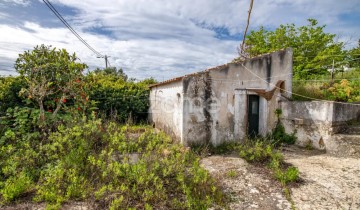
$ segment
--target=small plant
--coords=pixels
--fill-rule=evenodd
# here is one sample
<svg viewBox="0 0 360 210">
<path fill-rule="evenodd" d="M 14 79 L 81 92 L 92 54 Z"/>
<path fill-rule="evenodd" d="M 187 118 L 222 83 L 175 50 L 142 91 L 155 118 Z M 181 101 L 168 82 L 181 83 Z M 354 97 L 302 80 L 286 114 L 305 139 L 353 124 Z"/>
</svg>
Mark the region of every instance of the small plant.
<svg viewBox="0 0 360 210">
<path fill-rule="evenodd" d="M 276 150 L 276 144 L 272 143 L 272 142 L 265 139 L 259 139 L 255 141 L 247 141 L 242 145 L 238 147 L 240 149 L 239 153 L 240 157 L 244 158 L 246 160 L 251 163 L 267 165 L 271 170 L 275 178 L 282 184 L 284 191 L 286 197 L 292 205 L 292 209 L 296 209 L 293 201 L 291 198 L 291 194 L 287 186 L 289 183 L 294 182 L 298 180 L 299 174 L 298 169 L 294 167 L 285 167 L 284 158 L 282 154 Z"/>
<path fill-rule="evenodd" d="M 297 168 L 293 167 L 289 167 L 284 171 L 280 169 L 277 169 L 275 172 L 275 176 L 280 182 L 284 186 L 286 186 L 288 183 L 295 182 L 298 180 L 299 176 L 299 172 Z"/>
<path fill-rule="evenodd" d="M 226 172 L 227 177 L 232 178 L 236 178 L 238 175 L 237 171 L 232 169 L 228 171 L 227 170 L 227 174 Z"/>
<path fill-rule="evenodd" d="M 14 176 L 7 179 L 3 187 L 0 191 L 1 194 L 5 203 L 8 203 L 18 198 L 25 193 L 31 189 L 32 185 L 32 180 L 26 173 L 22 172 L 17 176 Z"/>
<path fill-rule="evenodd" d="M 262 163 L 267 162 L 270 160 L 273 153 L 273 146 L 270 144 L 264 141 L 260 140 L 255 140 L 254 142 L 252 141 L 248 141 L 244 144 L 239 146 L 240 150 L 239 154 L 241 158 L 243 158 L 249 162 L 255 162 Z"/>
<path fill-rule="evenodd" d="M 297 138 L 295 135 L 297 133 L 295 132 L 291 134 L 286 134 L 284 126 L 280 123 L 279 122 L 273 131 L 270 135 L 270 137 L 276 145 L 279 145 L 283 143 L 288 144 L 293 144 L 296 142 Z"/>
<path fill-rule="evenodd" d="M 275 110 L 275 114 L 278 120 L 278 123 L 280 121 L 280 117 L 282 114 L 282 110 L 278 108 Z"/>
<path fill-rule="evenodd" d="M 311 140 L 308 140 L 305 145 L 305 149 L 308 150 L 313 150 L 314 149 L 313 144 Z"/>
</svg>

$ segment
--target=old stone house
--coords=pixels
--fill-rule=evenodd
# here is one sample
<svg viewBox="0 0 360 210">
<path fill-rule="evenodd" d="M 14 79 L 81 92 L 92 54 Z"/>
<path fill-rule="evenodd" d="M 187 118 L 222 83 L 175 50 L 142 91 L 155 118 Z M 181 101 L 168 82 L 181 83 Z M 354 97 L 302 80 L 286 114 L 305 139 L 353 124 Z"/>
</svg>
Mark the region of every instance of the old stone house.
<svg viewBox="0 0 360 210">
<path fill-rule="evenodd" d="M 264 135 L 274 128 L 277 119 L 274 112 L 279 106 L 279 99 L 291 97 L 292 81 L 292 48 L 286 49 L 252 58 L 239 63 L 230 63 L 212 68 L 199 72 L 171 79 L 151 86 L 149 118 L 155 127 L 165 131 L 185 145 L 210 143 L 217 145 L 225 141 L 240 141 L 250 135 Z"/>
</svg>

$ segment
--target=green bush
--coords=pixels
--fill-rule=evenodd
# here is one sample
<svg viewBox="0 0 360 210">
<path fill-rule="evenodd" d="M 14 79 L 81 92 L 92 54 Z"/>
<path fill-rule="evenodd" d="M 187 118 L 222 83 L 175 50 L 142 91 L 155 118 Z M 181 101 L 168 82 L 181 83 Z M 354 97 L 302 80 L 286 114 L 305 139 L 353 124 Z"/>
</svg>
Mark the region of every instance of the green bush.
<svg viewBox="0 0 360 210">
<path fill-rule="evenodd" d="M 325 83 L 322 88 L 323 89 L 323 93 L 326 98 L 327 99 L 337 101 L 351 102 L 355 102 L 360 101 L 360 81 L 357 80 L 351 81 L 344 79 L 341 80 L 341 81 L 330 84 Z"/>
<path fill-rule="evenodd" d="M 48 137 L 42 141 L 38 140 L 39 147 L 32 147 L 24 138 L 18 138 L 11 130 L 6 133 L 6 140 L 13 143 L 2 146 L 2 152 L 9 157 L 1 159 L 2 173 L 1 177 L 6 186 L 12 184 L 17 170 L 31 170 L 28 177 L 33 180 L 35 192 L 35 201 L 49 203 L 48 208 L 60 208 L 62 203 L 71 200 L 82 200 L 90 198 L 94 198 L 100 206 L 111 209 L 128 208 L 137 208 L 156 209 L 160 208 L 175 209 L 205 209 L 215 204 L 224 205 L 225 199 L 219 186 L 206 170 L 199 165 L 199 157 L 179 144 L 172 142 L 170 138 L 163 133 L 156 133 L 152 128 L 136 126 L 135 127 L 123 126 L 112 122 L 104 123 L 99 120 L 88 120 L 84 118 L 83 120 L 59 126 L 56 132 L 50 132 Z M 24 165 L 22 161 L 27 158 L 31 159 Z M 2 193 L 6 188 L 1 187 Z M 22 192 L 29 188 L 22 188 Z M 12 200 L 8 195 L 7 199 Z"/>
<path fill-rule="evenodd" d="M 262 163 L 267 162 L 271 159 L 274 152 L 273 146 L 261 140 L 249 140 L 244 144 L 240 146 L 240 150 L 239 154 L 241 158 L 243 158 L 249 162 L 255 162 Z"/>
<path fill-rule="evenodd" d="M 285 129 L 281 122 L 278 122 L 275 128 L 274 129 L 267 137 L 269 139 L 276 145 L 281 145 L 282 143 L 289 144 L 295 144 L 297 137 L 295 136 L 296 132 L 295 132 L 291 134 L 287 134 L 285 131 Z"/>
<path fill-rule="evenodd" d="M 20 90 L 24 87 L 26 87 L 25 81 L 23 78 L 19 77 L 13 77 L 9 76 L 11 77 L 0 77 L 0 116 L 4 114 L 8 108 L 12 108 L 18 106 L 25 106 L 25 104 L 22 99 L 19 95 Z"/>
<path fill-rule="evenodd" d="M 294 167 L 285 167 L 283 155 L 275 149 L 274 144 L 268 141 L 262 140 L 261 139 L 256 141 L 248 141 L 244 144 L 239 147 L 240 149 L 239 153 L 241 157 L 251 163 L 263 164 L 267 164 L 272 171 L 276 179 L 277 179 L 285 186 L 289 183 L 297 181 L 298 177 L 298 169 Z"/>
<path fill-rule="evenodd" d="M 10 178 L 6 180 L 0 191 L 1 194 L 4 202 L 7 203 L 12 201 L 19 197 L 30 190 L 33 184 L 31 179 L 26 173 L 22 172 L 19 175 L 10 177 Z"/>
<path fill-rule="evenodd" d="M 118 78 L 113 75 L 95 74 L 94 73 L 87 76 L 87 81 L 89 85 L 90 99 L 94 101 L 99 112 L 99 114 L 105 118 L 115 120 L 121 122 L 126 122 L 130 118 L 136 122 L 146 121 L 149 105 L 149 90 L 148 86 L 152 82 L 148 80 L 141 82 L 136 83 L 133 81 L 124 81 L 122 77 Z"/>
</svg>

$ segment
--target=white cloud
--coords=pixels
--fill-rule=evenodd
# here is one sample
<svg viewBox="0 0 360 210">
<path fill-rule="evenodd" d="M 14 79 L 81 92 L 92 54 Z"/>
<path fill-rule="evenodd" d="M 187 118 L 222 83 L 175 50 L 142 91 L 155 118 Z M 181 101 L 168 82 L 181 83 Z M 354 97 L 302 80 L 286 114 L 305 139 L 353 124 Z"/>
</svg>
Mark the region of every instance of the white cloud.
<svg viewBox="0 0 360 210">
<path fill-rule="evenodd" d="M 166 79 L 195 71 L 201 70 L 213 65 L 218 65 L 230 61 L 235 55 L 235 47 L 238 43 L 234 41 L 221 41 L 214 38 L 210 39 L 206 45 L 199 45 L 180 40 L 174 39 L 155 40 L 147 39 L 137 39 L 125 41 L 111 39 L 105 36 L 94 35 L 90 34 L 83 34 L 83 38 L 89 43 L 96 43 L 97 50 L 112 56 L 109 60 L 112 65 L 123 68 L 129 76 L 141 79 L 152 76 L 160 79 Z M 43 43 L 49 45 L 60 48 L 65 48 L 70 52 L 76 52 L 79 58 L 93 68 L 97 66 L 104 66 L 104 61 L 95 57 L 82 43 L 65 28 L 44 28 L 35 23 L 29 22 L 25 22 L 23 28 L 4 25 L 0 25 L 0 31 L 7 31 L 7 33 L 0 33 L 1 46 L 0 51 L 0 62 L 6 62 L 11 67 L 20 52 L 31 49 L 35 46 Z"/>
<path fill-rule="evenodd" d="M 72 0 L 51 0 L 56 8 L 59 4 L 76 9 L 76 16 L 65 16 L 68 21 L 90 45 L 100 52 L 111 56 L 110 63 L 119 67 L 124 67 L 128 74 L 133 77 L 141 78 L 153 76 L 159 79 L 166 79 L 227 62 L 236 56 L 236 48 L 241 41 L 230 41 L 217 39 L 214 28 L 224 28 L 232 35 L 238 35 L 244 31 L 247 16 L 249 0 L 172 0 L 109 0 L 105 1 L 93 0 L 76 1 Z M 293 23 L 300 25 L 305 24 L 307 18 L 312 17 L 318 19 L 320 24 L 328 24 L 327 31 L 334 33 L 342 34 L 342 40 L 347 40 L 350 36 L 359 37 L 360 24 L 349 24 L 340 16 L 346 14 L 355 14 L 360 12 L 360 1 L 354 0 L 316 0 L 255 0 L 251 22 L 251 28 L 256 28 L 262 25 L 272 28 L 276 27 L 280 24 Z M 65 48 L 71 52 L 75 51 L 84 62 L 91 66 L 103 66 L 104 61 L 100 59 L 94 59 L 94 55 L 65 28 L 46 28 L 34 22 L 25 22 L 22 27 L 9 26 L 4 24 L 0 25 L 0 31 L 6 31 L 6 33 L 0 33 L 0 64 L 16 60 L 17 54 L 38 44 L 43 43 Z M 22 0 L 5 0 L 9 2 L 28 5 L 30 1 Z M 110 32 L 108 37 L 95 32 L 100 29 Z M 7 18 L 0 13 L 0 18 Z"/>
<path fill-rule="evenodd" d="M 9 3 L 16 4 L 24 6 L 26 6 L 30 4 L 30 0 L 3 0 L 4 3 Z"/>
</svg>

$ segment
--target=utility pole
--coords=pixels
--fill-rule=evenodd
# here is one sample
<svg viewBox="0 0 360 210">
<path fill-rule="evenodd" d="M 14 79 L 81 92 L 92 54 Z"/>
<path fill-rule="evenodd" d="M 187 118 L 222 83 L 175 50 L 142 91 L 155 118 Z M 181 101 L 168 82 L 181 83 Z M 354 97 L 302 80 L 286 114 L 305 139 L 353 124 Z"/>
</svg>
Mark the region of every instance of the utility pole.
<svg viewBox="0 0 360 210">
<path fill-rule="evenodd" d="M 108 58 L 111 57 L 106 55 L 104 56 L 97 56 L 97 58 L 104 58 L 105 60 L 105 67 L 108 68 Z"/>
</svg>

